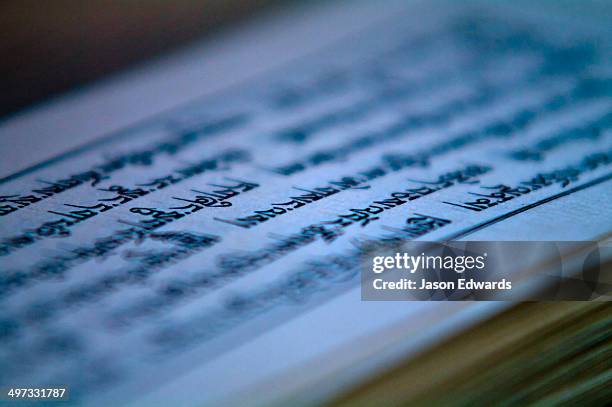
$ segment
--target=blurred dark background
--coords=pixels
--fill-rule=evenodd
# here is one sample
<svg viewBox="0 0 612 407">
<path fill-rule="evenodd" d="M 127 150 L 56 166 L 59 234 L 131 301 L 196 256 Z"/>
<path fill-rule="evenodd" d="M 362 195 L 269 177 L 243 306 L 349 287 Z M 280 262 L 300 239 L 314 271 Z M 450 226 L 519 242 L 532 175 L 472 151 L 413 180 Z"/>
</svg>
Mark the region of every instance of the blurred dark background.
<svg viewBox="0 0 612 407">
<path fill-rule="evenodd" d="M 29 0 L 1 0 L 0 5 L 0 79 L 0 120 L 34 103 L 40 102 L 70 89 L 112 73 L 189 43 L 228 24 L 234 23 L 265 10 L 281 2 L 281 0 L 57 0 L 50 1 Z"/>
</svg>

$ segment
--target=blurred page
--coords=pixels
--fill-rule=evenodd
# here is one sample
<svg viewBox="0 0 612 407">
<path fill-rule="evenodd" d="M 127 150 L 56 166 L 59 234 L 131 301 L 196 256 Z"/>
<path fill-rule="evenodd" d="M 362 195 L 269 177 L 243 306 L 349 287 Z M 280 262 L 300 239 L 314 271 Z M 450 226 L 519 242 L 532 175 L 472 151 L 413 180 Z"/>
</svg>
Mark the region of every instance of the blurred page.
<svg viewBox="0 0 612 407">
<path fill-rule="evenodd" d="M 61 99 L 5 122 L 0 129 L 0 270 L 0 385 L 69 386 L 72 399 L 88 404 L 183 405 L 268 405 L 288 398 L 295 404 L 318 403 L 345 387 L 466 327 L 507 306 L 503 303 L 361 302 L 359 285 L 360 257 L 364 245 L 400 240 L 600 240 L 612 231 L 612 103 L 610 33 L 598 24 L 577 25 L 562 14 L 530 12 L 500 3 L 363 2 L 305 5 L 269 17 L 151 65 Z"/>
</svg>

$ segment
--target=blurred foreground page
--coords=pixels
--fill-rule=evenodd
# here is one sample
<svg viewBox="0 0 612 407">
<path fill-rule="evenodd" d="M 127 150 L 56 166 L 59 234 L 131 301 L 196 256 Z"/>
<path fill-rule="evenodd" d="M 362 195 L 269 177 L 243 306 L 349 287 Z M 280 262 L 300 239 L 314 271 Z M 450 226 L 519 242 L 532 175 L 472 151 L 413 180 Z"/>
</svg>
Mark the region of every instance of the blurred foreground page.
<svg viewBox="0 0 612 407">
<path fill-rule="evenodd" d="M 609 30 L 554 14 L 497 3 L 362 2 L 305 5 L 273 15 L 163 60 L 6 121 L 0 129 L 0 387 L 69 386 L 71 401 L 91 405 L 170 405 L 266 405 L 290 398 L 293 404 L 315 404 L 507 306 L 504 302 L 361 302 L 359 283 L 362 249 L 407 240 L 479 239 L 484 240 L 600 240 L 612 231 L 612 74 Z"/>
</svg>

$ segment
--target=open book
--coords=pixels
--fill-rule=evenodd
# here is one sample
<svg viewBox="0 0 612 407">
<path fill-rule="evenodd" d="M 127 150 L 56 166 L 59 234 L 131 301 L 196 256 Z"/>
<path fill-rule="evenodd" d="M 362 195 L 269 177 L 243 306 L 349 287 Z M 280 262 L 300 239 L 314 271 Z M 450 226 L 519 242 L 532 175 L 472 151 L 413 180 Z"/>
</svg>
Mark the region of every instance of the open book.
<svg viewBox="0 0 612 407">
<path fill-rule="evenodd" d="M 612 34 L 604 19 L 593 16 L 578 19 L 554 8 L 497 2 L 361 1 L 297 5 L 227 32 L 163 59 L 61 98 L 3 122 L 0 131 L 0 387 L 68 386 L 71 400 L 88 405 L 267 405 L 291 400 L 292 405 L 320 404 L 513 305 L 503 301 L 362 301 L 363 245 L 387 241 L 605 241 L 612 229 Z"/>
</svg>

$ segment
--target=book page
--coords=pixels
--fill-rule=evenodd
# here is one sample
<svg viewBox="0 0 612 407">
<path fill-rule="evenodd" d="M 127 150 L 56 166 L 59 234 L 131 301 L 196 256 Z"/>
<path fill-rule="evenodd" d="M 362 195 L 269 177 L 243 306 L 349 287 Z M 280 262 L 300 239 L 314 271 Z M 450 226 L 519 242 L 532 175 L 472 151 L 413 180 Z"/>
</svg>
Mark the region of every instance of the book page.
<svg viewBox="0 0 612 407">
<path fill-rule="evenodd" d="M 124 402 L 188 405 L 196 399 L 203 405 L 267 405 L 290 397 L 297 404 L 317 403 L 348 385 L 508 306 L 503 302 L 363 302 L 360 296 L 361 251 L 367 243 L 394 240 L 601 240 L 612 231 L 612 94 L 610 34 L 605 27 L 569 25 L 563 17 L 523 12 L 502 4 L 389 1 L 382 8 L 370 2 L 305 5 L 273 15 L 154 63 L 8 120 L 0 126 L 0 333 L 0 385 L 68 385 L 71 399 L 90 405 L 119 405 Z"/>
</svg>

